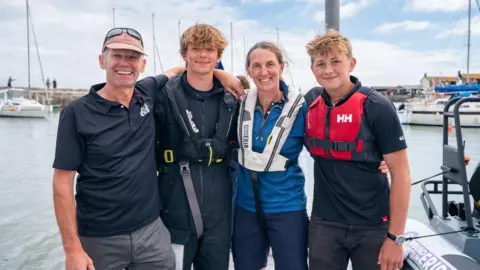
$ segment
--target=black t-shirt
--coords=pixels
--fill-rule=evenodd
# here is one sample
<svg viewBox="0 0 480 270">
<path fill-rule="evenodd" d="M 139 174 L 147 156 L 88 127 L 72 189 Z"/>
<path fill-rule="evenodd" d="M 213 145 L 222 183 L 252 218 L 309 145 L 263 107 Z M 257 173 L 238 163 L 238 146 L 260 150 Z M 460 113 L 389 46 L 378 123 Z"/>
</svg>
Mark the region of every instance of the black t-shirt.
<svg viewBox="0 0 480 270">
<path fill-rule="evenodd" d="M 74 101 L 62 110 L 59 121 L 55 156 L 53 168 L 76 171 L 78 175 L 76 187 L 76 210 L 79 236 L 108 236 L 129 233 L 150 223 L 158 217 L 160 208 L 155 157 L 155 132 L 153 108 L 157 93 L 169 78 L 163 75 L 155 77 L 148 77 L 137 82 L 129 109 L 118 103 L 104 99 L 96 93 L 106 84 L 93 85 L 88 94 Z"/>
<path fill-rule="evenodd" d="M 384 222 L 389 218 L 389 182 L 385 175 L 378 170 L 379 163 L 371 162 L 348 161 L 320 158 L 315 158 L 314 167 L 315 184 L 314 189 L 313 216 L 331 221 L 355 225 L 372 225 Z M 369 126 L 374 136 L 378 148 L 381 154 L 387 154 L 402 150 L 407 148 L 401 124 L 393 104 L 389 100 L 375 90 L 368 97 L 364 103 L 364 112 Z M 306 100 L 310 104 L 320 95 L 319 88 L 315 88 L 305 95 Z M 356 78 L 351 75 L 351 80 L 355 85 L 353 92 L 361 88 L 361 82 Z M 328 95 L 322 94 L 324 98 L 328 100 Z"/>
</svg>

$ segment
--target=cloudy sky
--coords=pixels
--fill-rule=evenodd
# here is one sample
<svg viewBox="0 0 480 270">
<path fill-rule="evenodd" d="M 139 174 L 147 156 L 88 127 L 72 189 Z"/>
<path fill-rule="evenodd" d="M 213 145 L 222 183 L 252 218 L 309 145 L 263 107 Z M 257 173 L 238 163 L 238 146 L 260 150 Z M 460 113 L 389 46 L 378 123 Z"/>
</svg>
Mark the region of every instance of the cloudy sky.
<svg viewBox="0 0 480 270">
<path fill-rule="evenodd" d="M 304 45 L 316 35 L 324 30 L 324 0 L 133 0 L 30 0 L 31 15 L 40 57 L 45 78 L 56 78 L 60 87 L 75 88 L 88 88 L 93 84 L 104 81 L 104 72 L 98 67 L 98 56 L 105 34 L 113 25 L 113 9 L 115 5 L 115 25 L 135 28 L 142 33 L 148 54 L 146 71 L 142 76 L 154 75 L 152 13 L 155 14 L 155 31 L 156 43 L 161 61 L 157 59 L 156 72 L 161 73 L 160 62 L 165 69 L 182 63 L 178 52 L 179 22 L 181 31 L 195 23 L 210 23 L 221 29 L 230 43 L 222 59 L 227 72 L 232 70 L 232 54 L 234 74 L 244 74 L 244 52 L 256 42 L 263 40 L 277 41 L 277 27 L 279 32 L 280 45 L 290 64 L 284 76 L 287 81 L 306 89 L 316 85 L 309 68 L 309 62 Z M 354 75 L 358 76 L 366 85 L 418 84 L 424 73 L 437 76 L 455 76 L 459 69 L 466 73 L 468 0 L 341 0 L 341 21 L 340 30 L 352 40 L 354 54 L 358 62 Z M 26 11 L 24 0 L 0 0 L 0 27 L 2 34 L 0 41 L 0 86 L 5 85 L 8 77 L 14 77 L 16 86 L 26 86 L 28 81 Z M 479 72 L 480 48 L 480 13 L 476 1 L 472 1 L 471 50 L 470 69 L 472 73 Z M 30 32 L 31 76 L 31 86 L 42 86 L 42 77 L 32 28 Z M 231 36 L 231 24 L 233 31 L 233 43 Z"/>
</svg>

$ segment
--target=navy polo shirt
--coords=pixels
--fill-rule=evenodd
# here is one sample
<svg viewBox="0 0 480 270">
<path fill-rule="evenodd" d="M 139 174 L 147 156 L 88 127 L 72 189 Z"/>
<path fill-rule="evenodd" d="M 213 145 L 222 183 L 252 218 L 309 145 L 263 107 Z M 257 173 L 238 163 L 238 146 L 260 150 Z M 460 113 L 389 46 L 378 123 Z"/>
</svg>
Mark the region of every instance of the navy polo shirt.
<svg viewBox="0 0 480 270">
<path fill-rule="evenodd" d="M 137 82 L 128 108 L 118 103 L 107 100 L 98 95 L 97 91 L 103 88 L 105 84 L 93 85 L 88 94 L 74 101 L 63 109 L 60 115 L 54 164 L 54 168 L 78 172 L 76 188 L 76 211 L 79 236 L 108 236 L 129 233 L 146 225 L 158 218 L 160 209 L 155 156 L 155 132 L 153 108 L 157 91 L 162 88 L 168 78 L 163 75 L 155 77 L 148 77 Z"/>
</svg>

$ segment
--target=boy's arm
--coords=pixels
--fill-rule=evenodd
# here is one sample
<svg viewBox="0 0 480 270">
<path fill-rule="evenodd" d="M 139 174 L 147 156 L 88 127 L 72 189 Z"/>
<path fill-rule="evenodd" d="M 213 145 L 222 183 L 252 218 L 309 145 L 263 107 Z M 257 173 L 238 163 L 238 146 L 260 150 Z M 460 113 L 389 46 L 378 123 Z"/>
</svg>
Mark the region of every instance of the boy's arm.
<svg viewBox="0 0 480 270">
<path fill-rule="evenodd" d="M 214 76 L 218 79 L 228 92 L 235 96 L 238 99 L 245 94 L 245 92 L 242 84 L 240 80 L 236 77 L 229 73 L 219 69 L 215 69 L 214 72 Z"/>
<path fill-rule="evenodd" d="M 219 80 L 226 90 L 236 97 L 237 99 L 241 96 L 245 94 L 243 86 L 240 80 L 231 74 L 227 72 L 220 69 L 214 69 L 213 73 L 215 77 Z M 186 71 L 185 67 L 181 66 L 177 66 L 168 70 L 163 74 L 169 79 L 174 76 L 181 74 Z"/>
</svg>

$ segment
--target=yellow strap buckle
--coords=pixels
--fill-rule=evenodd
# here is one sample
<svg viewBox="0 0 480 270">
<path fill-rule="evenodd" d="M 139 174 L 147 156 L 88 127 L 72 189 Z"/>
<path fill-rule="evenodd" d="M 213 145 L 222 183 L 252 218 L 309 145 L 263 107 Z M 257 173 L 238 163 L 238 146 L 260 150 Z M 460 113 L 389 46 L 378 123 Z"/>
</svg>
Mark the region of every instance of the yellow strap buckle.
<svg viewBox="0 0 480 270">
<path fill-rule="evenodd" d="M 210 152 L 208 166 L 210 166 L 213 160 L 214 163 L 220 163 L 224 160 L 220 158 L 218 159 L 213 159 L 213 150 L 211 146 L 209 146 L 209 154 Z"/>
<path fill-rule="evenodd" d="M 210 166 L 212 161 L 213 155 L 213 150 L 211 146 L 209 146 L 209 150 L 210 154 L 209 157 L 209 161 L 208 166 Z"/>
<path fill-rule="evenodd" d="M 273 136 L 273 134 L 271 134 L 267 137 L 267 141 L 266 145 L 269 145 Z"/>
<path fill-rule="evenodd" d="M 164 159 L 166 163 L 172 163 L 174 161 L 173 152 L 172 150 L 165 150 L 164 153 Z"/>
</svg>

